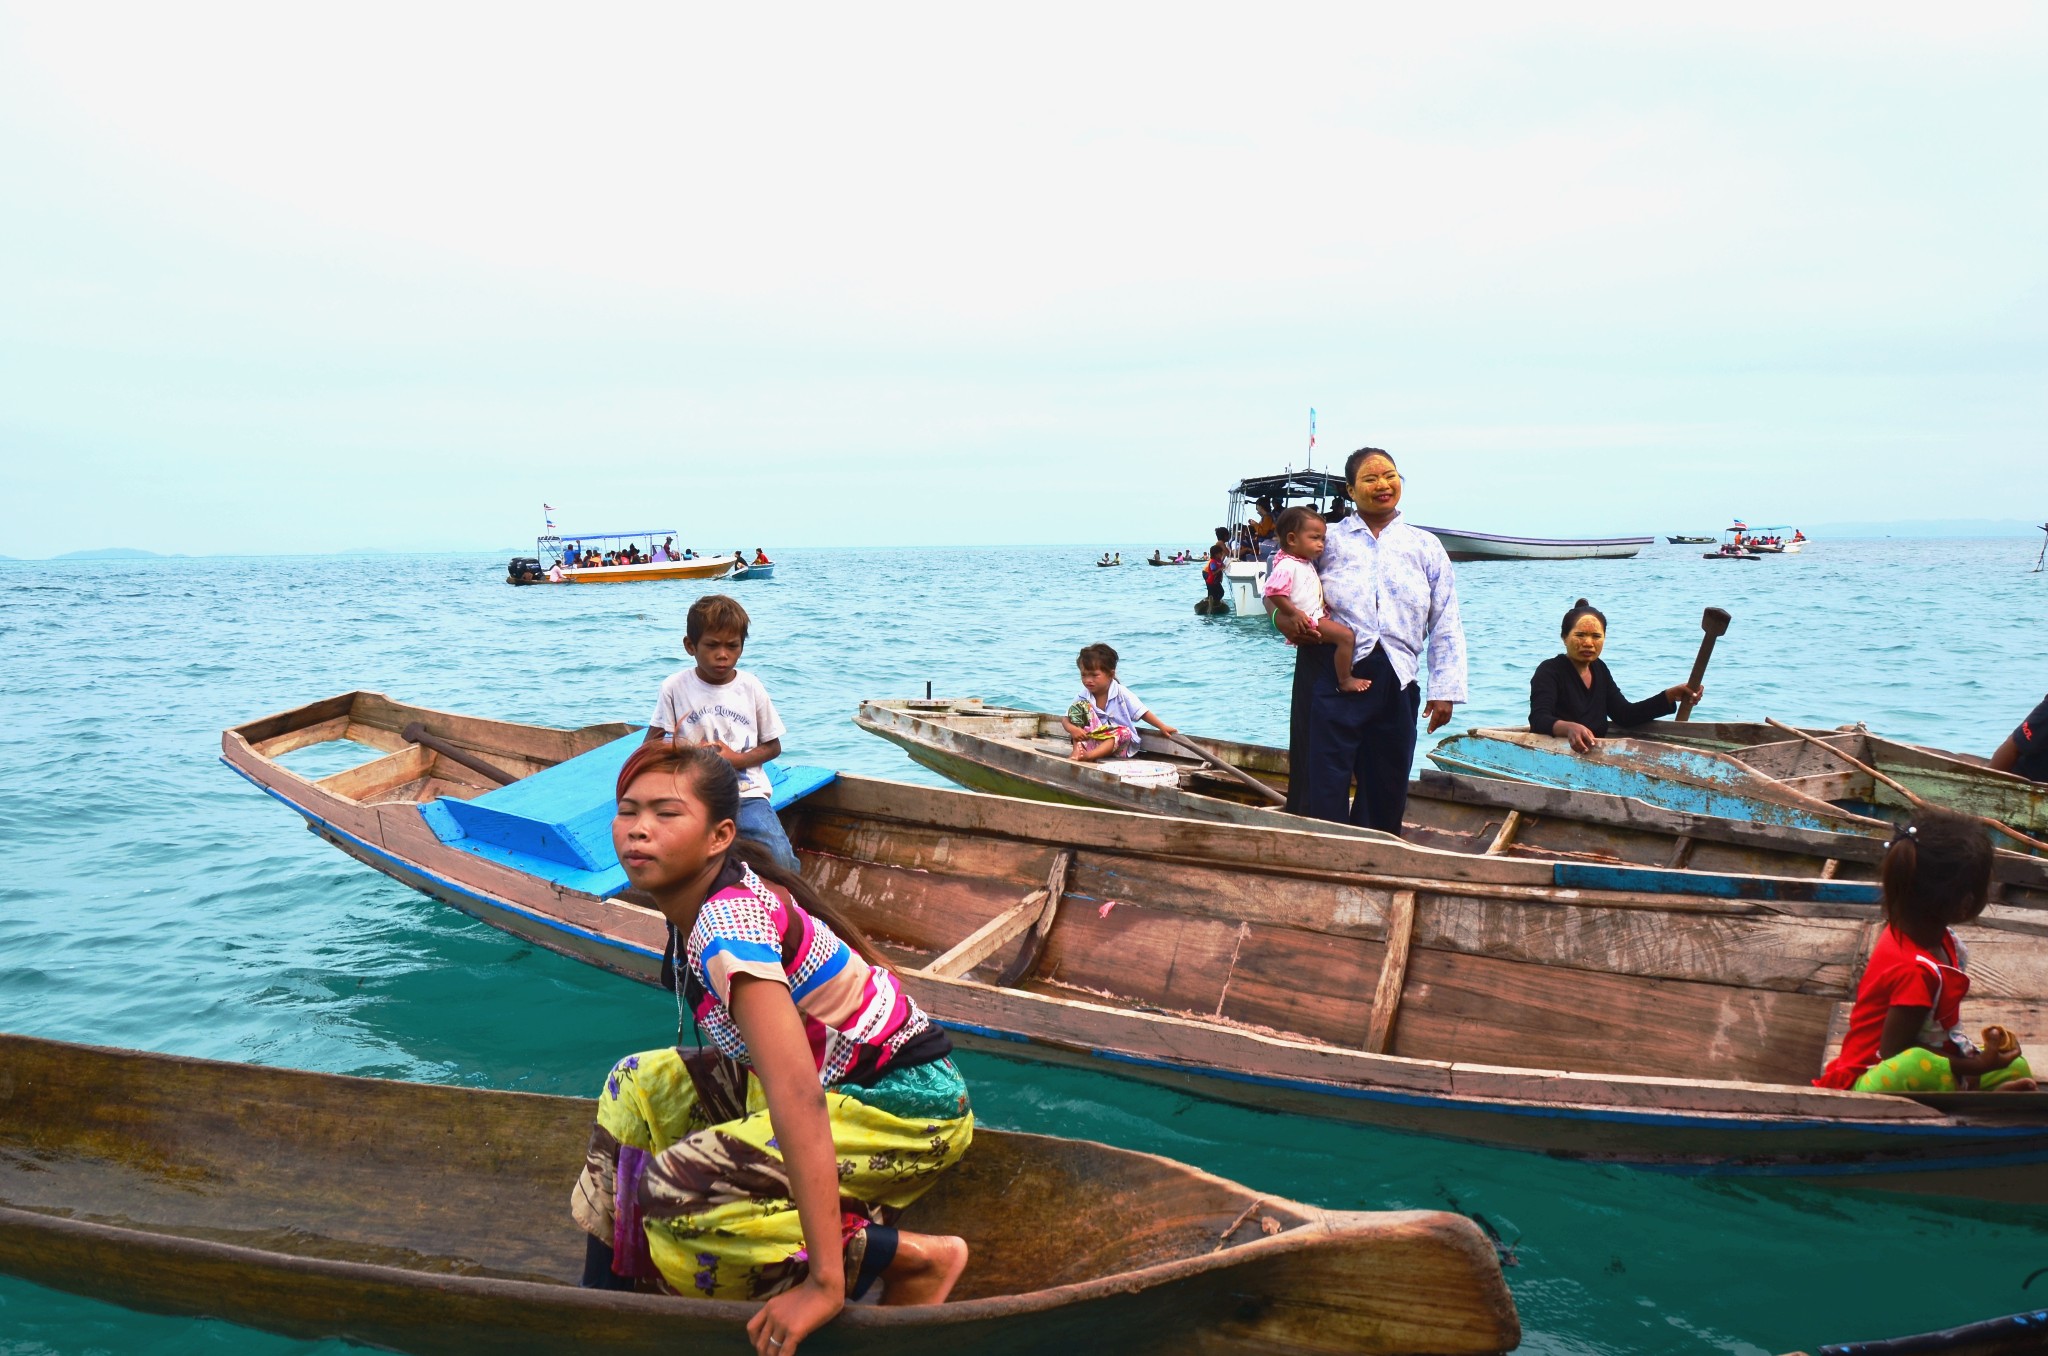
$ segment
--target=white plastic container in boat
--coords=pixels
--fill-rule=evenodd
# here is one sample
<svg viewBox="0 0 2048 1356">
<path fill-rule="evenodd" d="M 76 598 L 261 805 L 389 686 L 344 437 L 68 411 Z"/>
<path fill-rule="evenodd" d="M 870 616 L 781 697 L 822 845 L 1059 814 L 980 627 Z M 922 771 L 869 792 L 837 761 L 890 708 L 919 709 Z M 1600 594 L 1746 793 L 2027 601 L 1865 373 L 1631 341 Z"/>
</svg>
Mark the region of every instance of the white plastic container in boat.
<svg viewBox="0 0 2048 1356">
<path fill-rule="evenodd" d="M 1172 764 L 1158 761 L 1138 759 L 1107 759 L 1095 763 L 1096 767 L 1119 778 L 1130 785 L 1150 787 L 1174 787 L 1178 785 L 1179 770 Z"/>
</svg>

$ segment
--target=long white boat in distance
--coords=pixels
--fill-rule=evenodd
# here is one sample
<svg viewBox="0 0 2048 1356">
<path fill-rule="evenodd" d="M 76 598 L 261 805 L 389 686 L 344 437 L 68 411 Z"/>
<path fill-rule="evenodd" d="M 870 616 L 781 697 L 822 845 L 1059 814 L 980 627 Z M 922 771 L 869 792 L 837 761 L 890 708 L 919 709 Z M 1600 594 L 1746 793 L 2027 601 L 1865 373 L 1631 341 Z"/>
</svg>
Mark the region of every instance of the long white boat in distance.
<svg viewBox="0 0 2048 1356">
<path fill-rule="evenodd" d="M 1420 529 L 1437 535 L 1453 562 L 1496 560 L 1556 560 L 1602 558 L 1620 559 L 1633 557 L 1655 540 L 1653 536 L 1638 536 L 1582 539 L 1551 539 L 1495 534 L 1418 525 Z"/>
</svg>

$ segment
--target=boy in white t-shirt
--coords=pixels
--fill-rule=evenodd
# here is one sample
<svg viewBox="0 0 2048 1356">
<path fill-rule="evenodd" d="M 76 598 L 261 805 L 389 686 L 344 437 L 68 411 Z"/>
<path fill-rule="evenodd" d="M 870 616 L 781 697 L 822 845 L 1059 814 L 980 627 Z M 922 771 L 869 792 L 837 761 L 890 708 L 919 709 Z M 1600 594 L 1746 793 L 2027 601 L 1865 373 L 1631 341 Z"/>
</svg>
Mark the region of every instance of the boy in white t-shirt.
<svg viewBox="0 0 2048 1356">
<path fill-rule="evenodd" d="M 737 825 L 738 837 L 762 845 L 773 864 L 793 874 L 800 870 L 799 862 L 770 801 L 770 783 L 761 766 L 779 755 L 784 727 L 763 685 L 753 674 L 736 669 L 748 635 L 749 617 L 737 600 L 716 593 L 696 600 L 687 613 L 685 647 L 696 666 L 671 675 L 662 685 L 646 736 L 650 742 L 667 736 L 679 743 L 707 745 L 717 750 L 738 773 L 741 799 Z"/>
</svg>

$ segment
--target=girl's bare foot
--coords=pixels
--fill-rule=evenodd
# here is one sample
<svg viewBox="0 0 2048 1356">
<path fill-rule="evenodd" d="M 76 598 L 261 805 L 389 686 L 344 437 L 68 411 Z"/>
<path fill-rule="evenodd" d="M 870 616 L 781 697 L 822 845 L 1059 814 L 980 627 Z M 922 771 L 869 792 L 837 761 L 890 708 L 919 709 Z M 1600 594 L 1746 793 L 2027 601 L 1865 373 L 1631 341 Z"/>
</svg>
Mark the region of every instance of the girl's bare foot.
<svg viewBox="0 0 2048 1356">
<path fill-rule="evenodd" d="M 892 1306 L 941 1304 L 950 1294 L 963 1272 L 969 1258 L 969 1247 L 962 1238 L 955 1236 L 937 1236 L 899 1232 L 896 1256 L 882 1274 L 884 1289 L 880 1304 Z"/>
<path fill-rule="evenodd" d="M 1340 673 L 1337 680 L 1339 691 L 1350 693 L 1361 693 L 1369 690 L 1372 684 L 1371 680 L 1360 679 L 1348 674 Z"/>
<path fill-rule="evenodd" d="M 2034 1092 L 2039 1091 L 2038 1081 L 2030 1077 L 2022 1077 L 2006 1081 L 1993 1090 L 1999 1092 Z"/>
</svg>

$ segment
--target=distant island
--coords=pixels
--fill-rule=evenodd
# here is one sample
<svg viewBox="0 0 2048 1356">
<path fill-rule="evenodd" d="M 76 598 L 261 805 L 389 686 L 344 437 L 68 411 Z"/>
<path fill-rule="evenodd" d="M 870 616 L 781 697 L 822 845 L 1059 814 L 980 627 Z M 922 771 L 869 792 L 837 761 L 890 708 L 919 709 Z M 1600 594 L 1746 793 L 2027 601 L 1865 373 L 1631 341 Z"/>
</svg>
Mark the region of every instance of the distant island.
<svg viewBox="0 0 2048 1356">
<path fill-rule="evenodd" d="M 53 560 L 108 560 L 162 558 L 162 553 L 134 548 L 110 547 L 106 548 L 79 550 L 57 555 L 49 558 Z"/>
<path fill-rule="evenodd" d="M 2042 530 L 2038 523 L 2017 519 L 1914 519 L 1909 520 L 1853 522 L 1822 524 L 1809 529 L 1809 535 L 1839 537 L 2006 537 L 2029 536 Z"/>
</svg>

